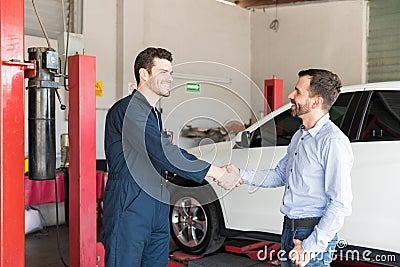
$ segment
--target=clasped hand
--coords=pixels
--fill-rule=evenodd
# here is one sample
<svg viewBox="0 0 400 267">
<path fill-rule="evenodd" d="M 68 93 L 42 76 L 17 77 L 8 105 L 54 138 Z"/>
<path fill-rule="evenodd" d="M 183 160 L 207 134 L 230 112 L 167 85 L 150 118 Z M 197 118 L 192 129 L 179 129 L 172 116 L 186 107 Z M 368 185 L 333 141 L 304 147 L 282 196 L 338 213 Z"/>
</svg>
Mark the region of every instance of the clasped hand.
<svg viewBox="0 0 400 267">
<path fill-rule="evenodd" d="M 214 180 L 218 185 L 227 190 L 229 190 L 239 186 L 244 183 L 243 182 L 242 178 L 241 180 L 239 169 L 233 165 L 228 165 L 223 167 L 225 170 L 222 176 L 218 177 L 218 179 L 214 179 Z"/>
</svg>

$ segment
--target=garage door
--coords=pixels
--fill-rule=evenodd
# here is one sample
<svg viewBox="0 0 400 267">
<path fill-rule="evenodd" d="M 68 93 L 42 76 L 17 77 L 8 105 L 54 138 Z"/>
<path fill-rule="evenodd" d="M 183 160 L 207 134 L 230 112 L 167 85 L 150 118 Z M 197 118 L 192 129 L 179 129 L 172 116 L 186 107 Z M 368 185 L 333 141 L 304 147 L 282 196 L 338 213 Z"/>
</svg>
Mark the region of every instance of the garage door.
<svg viewBox="0 0 400 267">
<path fill-rule="evenodd" d="M 400 0 L 371 0 L 369 12 L 370 12 L 368 44 L 368 82 L 393 81 L 400 80 Z"/>
</svg>

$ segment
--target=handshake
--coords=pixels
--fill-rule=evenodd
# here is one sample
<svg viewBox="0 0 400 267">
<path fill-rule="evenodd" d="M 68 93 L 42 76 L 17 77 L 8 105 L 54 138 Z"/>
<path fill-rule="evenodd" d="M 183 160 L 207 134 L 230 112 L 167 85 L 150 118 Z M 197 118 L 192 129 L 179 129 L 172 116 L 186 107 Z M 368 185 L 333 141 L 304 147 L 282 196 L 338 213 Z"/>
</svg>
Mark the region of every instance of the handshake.
<svg viewBox="0 0 400 267">
<path fill-rule="evenodd" d="M 223 171 L 218 177 L 214 177 L 213 180 L 220 186 L 226 190 L 229 190 L 239 186 L 243 184 L 243 181 L 240 176 L 240 172 L 238 168 L 235 166 L 231 164 L 221 167 L 222 171 Z"/>
</svg>

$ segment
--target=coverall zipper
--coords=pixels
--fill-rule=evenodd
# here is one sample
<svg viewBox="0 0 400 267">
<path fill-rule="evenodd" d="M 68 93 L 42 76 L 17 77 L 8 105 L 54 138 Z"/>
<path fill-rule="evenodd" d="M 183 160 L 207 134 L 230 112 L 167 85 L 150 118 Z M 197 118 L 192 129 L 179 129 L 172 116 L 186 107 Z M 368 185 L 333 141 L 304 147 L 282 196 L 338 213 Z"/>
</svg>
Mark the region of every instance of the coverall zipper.
<svg viewBox="0 0 400 267">
<path fill-rule="evenodd" d="M 159 215 L 161 212 L 161 204 L 163 200 L 163 171 L 161 168 L 160 177 L 160 200 L 159 211 Z M 162 135 L 162 128 L 160 123 L 158 114 L 155 108 L 153 108 L 154 112 L 156 116 L 158 127 Z"/>
</svg>

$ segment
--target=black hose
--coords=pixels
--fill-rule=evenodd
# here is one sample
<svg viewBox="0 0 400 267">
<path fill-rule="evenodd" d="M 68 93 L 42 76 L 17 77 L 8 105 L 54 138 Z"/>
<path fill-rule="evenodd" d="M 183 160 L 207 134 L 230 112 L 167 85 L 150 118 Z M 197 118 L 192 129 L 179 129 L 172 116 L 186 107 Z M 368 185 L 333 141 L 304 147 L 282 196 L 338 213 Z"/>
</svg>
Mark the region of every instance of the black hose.
<svg viewBox="0 0 400 267">
<path fill-rule="evenodd" d="M 56 226 L 57 240 L 57 244 L 59 257 L 65 267 L 69 267 L 68 266 L 65 261 L 62 255 L 60 246 L 59 229 L 59 221 L 58 204 L 58 194 L 57 183 L 57 179 L 55 179 L 55 189 L 56 207 Z"/>
</svg>

